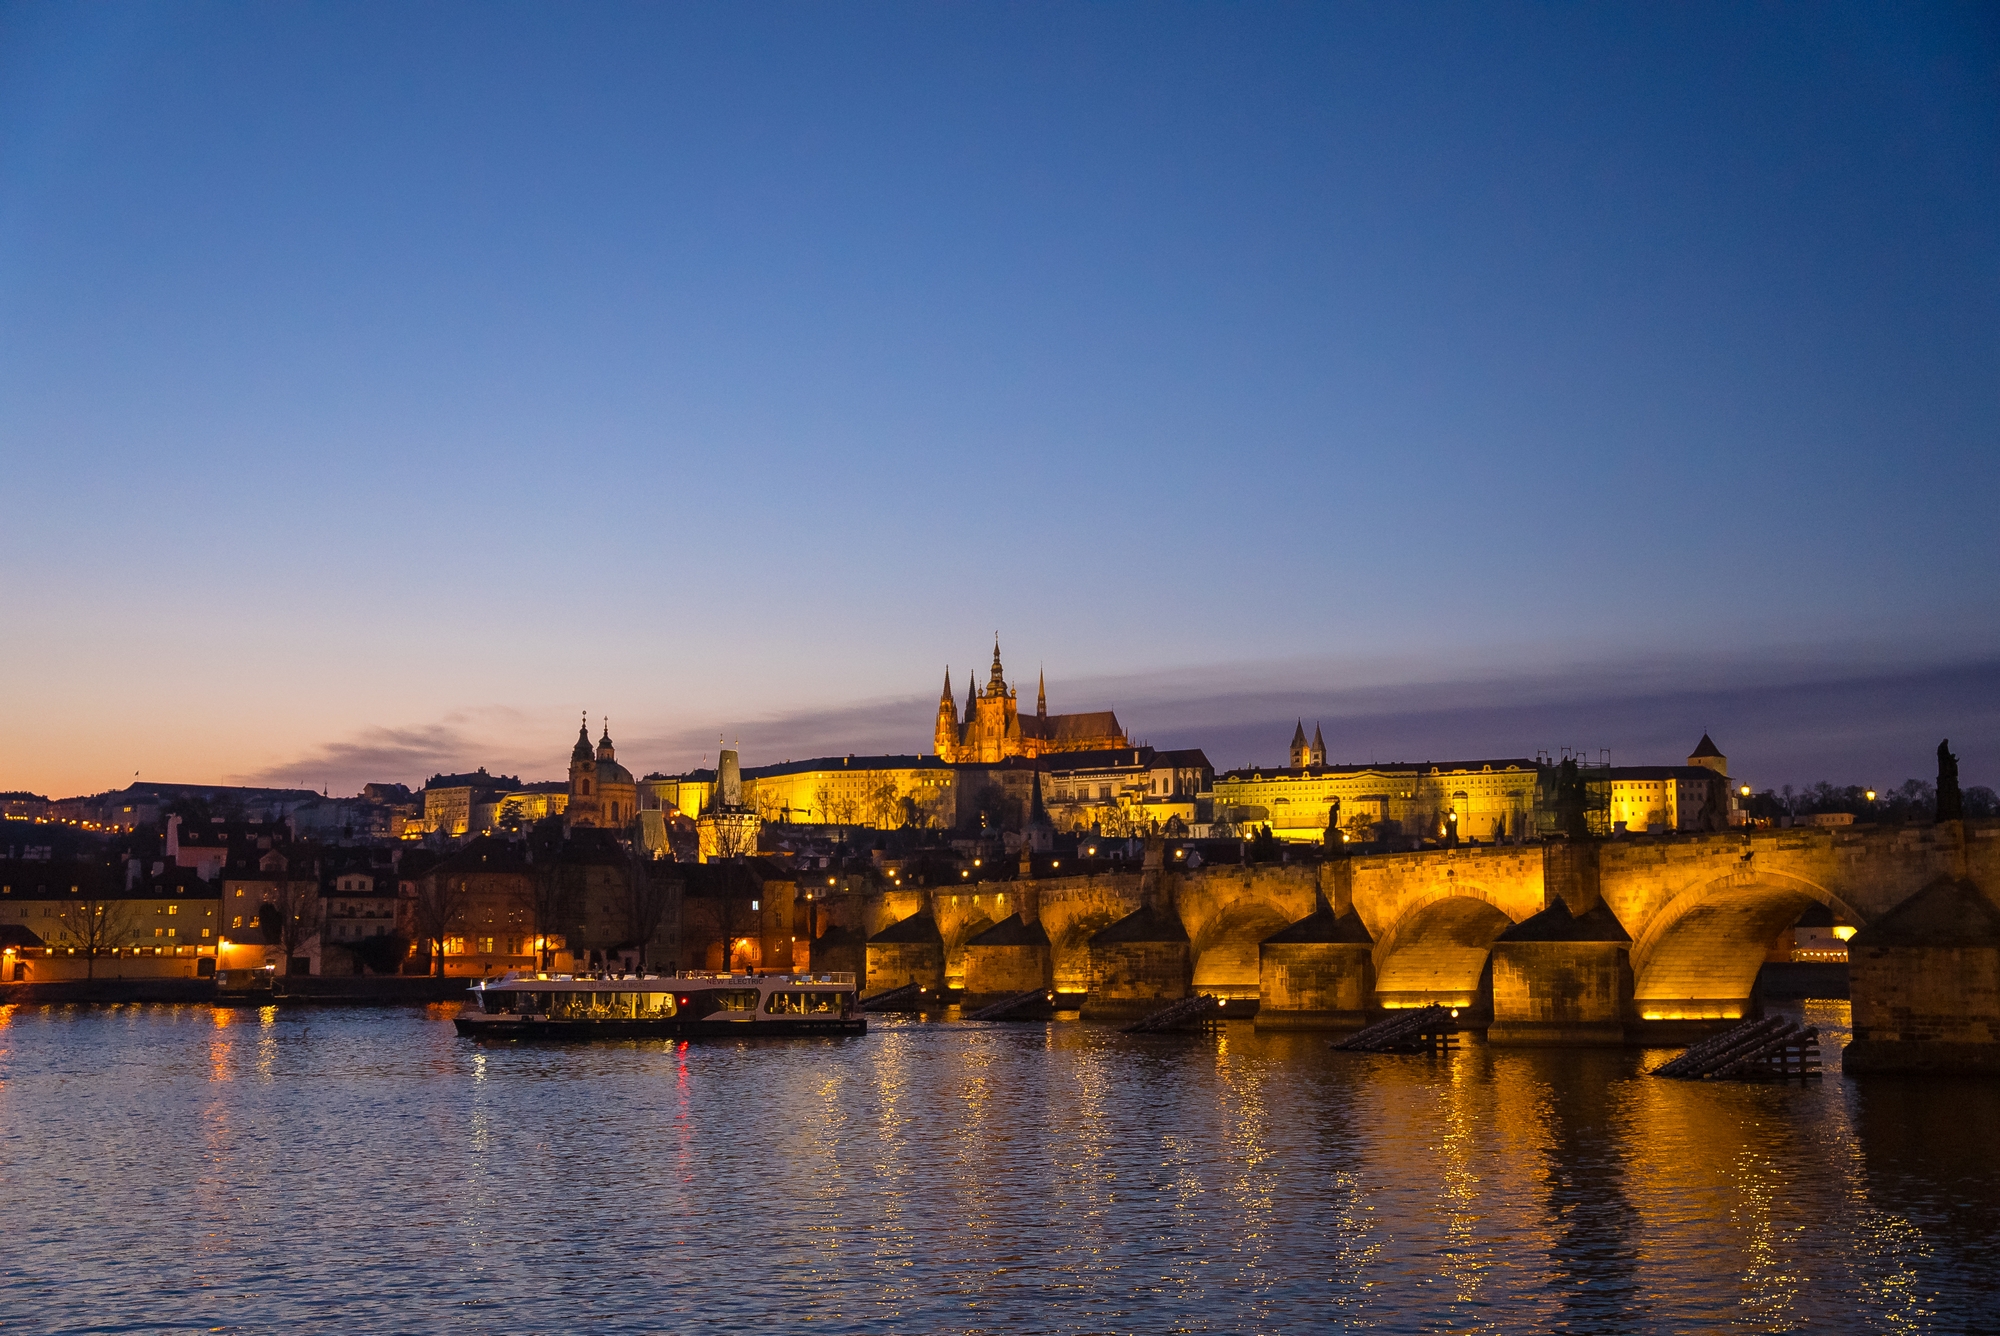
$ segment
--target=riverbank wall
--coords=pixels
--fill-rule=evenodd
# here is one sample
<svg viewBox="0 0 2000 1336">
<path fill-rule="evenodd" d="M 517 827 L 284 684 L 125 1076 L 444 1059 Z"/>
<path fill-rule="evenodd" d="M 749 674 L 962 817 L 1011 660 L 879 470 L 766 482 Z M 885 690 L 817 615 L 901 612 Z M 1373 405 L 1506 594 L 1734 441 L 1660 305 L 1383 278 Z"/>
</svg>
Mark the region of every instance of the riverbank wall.
<svg viewBox="0 0 2000 1336">
<path fill-rule="evenodd" d="M 212 979 L 112 979 L 0 985 L 0 1005 L 119 1005 L 137 1003 L 170 1003 L 297 1006 L 306 1005 L 391 1006 L 464 1001 L 468 986 L 467 979 L 395 976 L 295 976 L 277 979 L 270 991 L 220 993 Z"/>
</svg>

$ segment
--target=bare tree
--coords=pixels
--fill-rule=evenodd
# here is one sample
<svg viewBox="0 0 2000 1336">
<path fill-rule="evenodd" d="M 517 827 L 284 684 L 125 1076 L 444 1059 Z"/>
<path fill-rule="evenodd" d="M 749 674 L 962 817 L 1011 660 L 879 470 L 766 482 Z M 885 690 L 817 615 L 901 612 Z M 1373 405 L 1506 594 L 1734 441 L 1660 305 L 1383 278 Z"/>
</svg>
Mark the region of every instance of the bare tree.
<svg viewBox="0 0 2000 1336">
<path fill-rule="evenodd" d="M 266 912 L 259 917 L 274 929 L 288 961 L 305 953 L 306 946 L 320 933 L 322 908 L 317 879 L 303 880 L 289 877 L 273 884 L 270 898 L 266 903 Z"/>
<path fill-rule="evenodd" d="M 909 821 L 909 811 L 895 782 L 885 779 L 870 787 L 864 799 L 869 824 L 878 829 L 893 829 Z"/>
<path fill-rule="evenodd" d="M 454 882 L 448 875 L 431 874 L 419 882 L 412 908 L 415 928 L 419 939 L 431 947 L 436 977 L 444 977 L 444 948 L 446 939 L 462 926 L 468 898 L 464 882 Z"/>
<path fill-rule="evenodd" d="M 718 813 L 714 826 L 717 857 L 726 861 L 754 855 L 757 850 L 758 831 L 755 821 L 732 817 L 727 813 Z"/>
<path fill-rule="evenodd" d="M 558 850 L 550 848 L 541 860 L 532 864 L 530 880 L 530 916 L 539 951 L 539 966 L 545 972 L 553 966 L 554 941 L 574 919 L 576 907 L 581 896 L 583 870 L 579 865 L 563 860 Z"/>
<path fill-rule="evenodd" d="M 135 931 L 135 915 L 131 901 L 90 891 L 80 891 L 76 899 L 66 902 L 57 916 L 62 936 L 86 958 L 86 977 L 93 980 L 95 959 L 115 947 L 119 941 Z"/>
<path fill-rule="evenodd" d="M 748 804 L 756 811 L 760 819 L 765 823 L 776 824 L 789 817 L 789 810 L 784 806 L 781 793 L 774 787 L 760 786 L 751 782 L 746 784 Z"/>
<path fill-rule="evenodd" d="M 627 851 L 625 899 L 623 904 L 627 939 L 637 948 L 639 969 L 645 969 L 647 947 L 659 931 L 674 898 L 677 885 L 665 875 L 665 869 L 634 846 Z"/>
</svg>

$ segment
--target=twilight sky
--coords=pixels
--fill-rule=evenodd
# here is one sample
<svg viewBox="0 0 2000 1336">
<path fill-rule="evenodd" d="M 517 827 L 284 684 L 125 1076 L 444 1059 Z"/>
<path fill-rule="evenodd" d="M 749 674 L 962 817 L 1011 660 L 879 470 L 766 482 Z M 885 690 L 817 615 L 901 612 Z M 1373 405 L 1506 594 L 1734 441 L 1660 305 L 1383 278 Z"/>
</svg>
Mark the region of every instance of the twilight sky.
<svg viewBox="0 0 2000 1336">
<path fill-rule="evenodd" d="M 1928 777 L 1938 737 L 1951 735 L 1969 783 L 2000 784 L 2000 20 L 1985 6 L 790 6 L 0 5 L 0 787 L 67 795 L 147 779 L 300 782 L 337 791 L 464 766 L 558 776 L 581 709 L 609 714 L 622 757 L 641 772 L 697 764 L 727 732 L 754 763 L 835 751 L 926 749 L 943 668 L 983 673 L 996 628 L 1026 697 L 1045 664 L 1054 710 L 1116 707 L 1135 735 L 1233 764 L 1279 759 L 1295 716 L 1322 720 L 1336 761 L 1610 748 L 1621 763 L 1677 761 L 1706 727 L 1755 783 Z"/>
</svg>

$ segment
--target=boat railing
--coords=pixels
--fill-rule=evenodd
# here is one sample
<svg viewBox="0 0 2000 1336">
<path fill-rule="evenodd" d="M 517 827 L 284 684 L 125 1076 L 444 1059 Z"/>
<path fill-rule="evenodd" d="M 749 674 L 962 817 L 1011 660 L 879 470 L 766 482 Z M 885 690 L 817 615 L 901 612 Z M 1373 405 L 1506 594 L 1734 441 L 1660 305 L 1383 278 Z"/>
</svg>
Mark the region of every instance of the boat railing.
<svg viewBox="0 0 2000 1336">
<path fill-rule="evenodd" d="M 853 972 L 758 972 L 680 971 L 673 978 L 695 981 L 739 981 L 750 983 L 761 981 L 776 983 L 815 983 L 853 986 L 857 978 Z"/>
<path fill-rule="evenodd" d="M 607 971 L 554 973 L 550 972 L 512 971 L 493 979 L 480 981 L 472 987 L 536 981 L 575 982 L 706 981 L 739 982 L 750 986 L 759 982 L 855 986 L 856 976 L 853 972 L 761 972 L 680 971 L 673 974 Z"/>
</svg>

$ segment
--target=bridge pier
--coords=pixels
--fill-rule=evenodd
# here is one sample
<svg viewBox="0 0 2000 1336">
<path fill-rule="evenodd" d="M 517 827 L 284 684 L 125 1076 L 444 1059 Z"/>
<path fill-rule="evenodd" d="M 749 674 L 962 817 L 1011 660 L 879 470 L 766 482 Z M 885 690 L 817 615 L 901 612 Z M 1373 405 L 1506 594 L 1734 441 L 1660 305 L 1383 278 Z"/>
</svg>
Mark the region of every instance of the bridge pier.
<svg viewBox="0 0 2000 1336">
<path fill-rule="evenodd" d="M 1259 1007 L 1255 1022 L 1257 1029 L 1293 1029 L 1358 1030 L 1375 1018 L 1373 939 L 1353 911 L 1338 915 L 1332 906 L 1322 906 L 1316 913 L 1265 939 L 1259 946 Z"/>
<path fill-rule="evenodd" d="M 1091 981 L 1081 1014 L 1087 1020 L 1130 1020 L 1145 1017 L 1168 1003 L 1189 996 L 1193 970 L 1190 938 L 1176 914 L 1146 906 L 1093 935 L 1090 940 Z"/>
<path fill-rule="evenodd" d="M 1565 898 L 1553 898 L 1549 908 L 1502 932 L 1491 948 L 1493 1016 L 1486 1040 L 1494 1045 L 1622 1046 L 1626 1041 L 1626 1024 L 1631 1015 L 1633 977 L 1629 959 L 1630 938 L 1611 911 L 1600 902 L 1586 913 L 1573 915 Z"/>
<path fill-rule="evenodd" d="M 964 948 L 964 992 L 960 1003 L 969 1012 L 1027 991 L 1052 989 L 1054 980 L 1051 943 L 1039 920 L 1026 921 L 1024 914 L 1012 915 L 967 941 Z"/>
<path fill-rule="evenodd" d="M 941 995 L 945 987 L 945 953 L 943 940 L 932 912 L 928 907 L 884 929 L 867 941 L 865 992 L 874 993 L 915 983 L 931 990 L 933 996 Z"/>
<path fill-rule="evenodd" d="M 1856 934 L 1849 942 L 1853 1036 L 1845 1051 L 1842 1070 L 1851 1074 L 1886 1072 L 1940 1072 L 2000 1074 L 2000 909 L 1968 879 L 1943 877 Z"/>
</svg>

